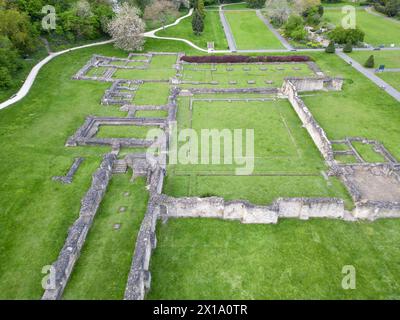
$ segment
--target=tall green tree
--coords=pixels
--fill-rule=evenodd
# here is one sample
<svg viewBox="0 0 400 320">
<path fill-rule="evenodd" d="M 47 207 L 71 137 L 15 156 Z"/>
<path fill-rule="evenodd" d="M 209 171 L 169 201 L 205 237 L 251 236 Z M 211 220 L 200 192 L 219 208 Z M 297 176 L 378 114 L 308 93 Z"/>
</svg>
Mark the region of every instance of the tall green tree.
<svg viewBox="0 0 400 320">
<path fill-rule="evenodd" d="M 192 23 L 192 29 L 194 33 L 194 34 L 199 35 L 203 32 L 204 28 L 204 24 L 203 19 L 199 11 L 196 9 L 193 14 Z"/>
</svg>

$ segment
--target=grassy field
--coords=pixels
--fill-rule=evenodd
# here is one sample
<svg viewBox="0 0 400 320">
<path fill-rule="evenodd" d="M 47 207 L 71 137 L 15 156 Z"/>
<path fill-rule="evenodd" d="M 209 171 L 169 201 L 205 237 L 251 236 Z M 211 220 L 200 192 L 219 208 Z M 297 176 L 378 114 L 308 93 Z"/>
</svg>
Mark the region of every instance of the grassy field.
<svg viewBox="0 0 400 320">
<path fill-rule="evenodd" d="M 201 84 L 202 87 L 236 87 L 240 88 L 249 87 L 280 87 L 285 77 L 294 76 L 305 76 L 309 77 L 315 75 L 313 71 L 304 63 L 297 63 L 293 64 L 289 63 L 272 64 L 245 65 L 241 64 L 235 65 L 220 64 L 214 65 L 206 64 L 202 64 L 198 66 L 188 64 L 184 65 L 183 75 L 182 80 L 187 81 L 196 81 L 205 82 L 218 81 L 218 84 Z M 183 87 L 193 87 L 193 84 L 184 84 Z M 229 81 L 236 81 L 235 85 L 230 84 Z M 254 84 L 247 82 L 249 81 L 254 81 Z M 262 69 L 266 67 L 266 71 Z M 268 81 L 272 81 L 272 83 L 268 83 Z"/>
<path fill-rule="evenodd" d="M 383 220 L 372 223 L 353 223 L 319 219 L 304 221 L 286 219 L 275 225 L 249 225 L 213 219 L 171 219 L 165 224 L 159 224 L 157 232 L 158 244 L 151 261 L 152 286 L 148 295 L 148 299 L 400 299 L 400 246 L 399 220 Z M 342 269 L 346 265 L 353 265 L 356 271 L 356 290 L 342 290 L 341 283 L 343 278 Z"/>
<path fill-rule="evenodd" d="M 184 38 L 192 42 L 202 48 L 207 49 L 207 42 L 213 41 L 216 50 L 226 50 L 228 46 L 224 31 L 222 25 L 220 21 L 219 13 L 214 11 L 208 11 L 205 18 L 204 23 L 205 24 L 203 33 L 197 37 L 193 32 L 191 23 L 192 19 L 189 17 L 183 20 L 177 25 L 158 32 L 156 36 Z"/>
<path fill-rule="evenodd" d="M 180 98 L 178 106 L 178 129 L 194 128 L 200 137 L 201 129 L 254 129 L 254 171 L 250 177 L 243 177 L 235 176 L 235 169 L 243 166 L 234 163 L 230 165 L 223 163 L 225 157 L 221 156 L 221 164 L 212 164 L 210 158 L 210 164 L 202 164 L 203 159 L 199 149 L 197 164 L 186 165 L 182 164 L 170 165 L 165 191 L 174 196 L 199 196 L 210 194 L 221 196 L 231 200 L 241 198 L 260 204 L 270 204 L 280 196 L 285 197 L 338 197 L 346 200 L 348 207 L 351 207 L 351 201 L 344 188 L 334 177 L 326 181 L 321 173 L 326 167 L 319 153 L 305 129 L 301 128 L 301 122 L 287 100 L 283 100 L 259 102 L 234 101 L 230 102 L 224 101 L 194 101 L 190 110 L 189 98 Z M 202 95 L 194 97 L 203 99 L 214 98 L 233 98 L 228 95 Z M 255 97 L 244 94 L 235 96 L 243 99 Z M 221 142 L 222 148 L 225 143 Z"/>
<path fill-rule="evenodd" d="M 359 28 L 365 32 L 365 42 L 376 46 L 382 44 L 386 46 L 393 44 L 400 47 L 400 40 L 399 36 L 400 32 L 400 22 L 393 21 L 386 19 L 383 17 L 376 16 L 367 12 L 363 9 L 358 9 L 356 12 L 356 24 Z M 343 15 L 340 8 L 336 10 L 325 10 L 324 17 L 333 23 L 338 25 L 341 23 L 341 19 L 345 16 Z"/>
<path fill-rule="evenodd" d="M 0 111 L 0 144 L 3 151 L 0 156 L 0 175 L 2 182 L 0 189 L 0 249 L 0 299 L 39 299 L 42 294 L 41 282 L 43 275 L 41 271 L 43 266 L 53 263 L 63 245 L 68 229 L 79 213 L 80 201 L 91 184 L 91 176 L 100 163 L 103 154 L 111 150 L 109 148 L 87 147 L 64 148 L 65 142 L 82 124 L 87 115 L 102 116 L 121 116 L 121 112 L 116 108 L 108 108 L 99 104 L 101 98 L 110 84 L 91 81 L 75 81 L 70 78 L 95 54 L 123 57 L 128 56 L 125 52 L 115 49 L 110 45 L 106 45 L 74 51 L 54 59 L 41 70 L 28 96 L 20 102 Z M 146 44 L 146 51 L 182 51 L 191 52 L 190 47 L 167 41 L 157 41 L 149 39 Z M 53 175 L 65 175 L 77 155 L 85 158 L 70 185 L 62 185 L 51 180 Z"/>
<path fill-rule="evenodd" d="M 63 299 L 123 299 L 127 279 L 134 249 L 136 237 L 147 206 L 146 185 L 144 178 L 139 178 L 132 184 L 129 175 L 117 175 L 112 178 L 108 190 L 97 215 L 72 276 L 64 293 Z M 120 224 L 120 229 L 114 231 L 113 227 L 116 224 Z M 124 206 L 126 211 L 118 212 Z M 129 195 L 125 196 L 126 191 Z"/>
<path fill-rule="evenodd" d="M 276 37 L 260 19 L 259 19 L 254 11 L 230 11 L 224 13 L 227 19 L 231 29 L 238 49 L 280 49 L 284 48 L 280 41 Z"/>
<path fill-rule="evenodd" d="M 354 52 L 347 54 L 352 58 L 359 62 L 362 66 L 372 54 L 374 56 L 375 66 L 377 69 L 381 65 L 385 65 L 385 68 L 400 68 L 400 51 L 352 51 Z"/>
<path fill-rule="evenodd" d="M 134 105 L 162 105 L 167 104 L 170 91 L 169 83 L 145 83 L 140 85 L 138 90 L 135 93 L 133 101 Z M 156 92 L 158 94 L 153 94 Z"/>
<path fill-rule="evenodd" d="M 113 78 L 120 79 L 125 79 L 132 80 L 136 79 L 143 80 L 169 80 L 169 78 L 175 75 L 176 71 L 173 66 L 176 62 L 177 57 L 174 55 L 162 55 L 158 56 L 153 56 L 149 68 L 145 69 L 119 69 L 114 73 Z"/>
<path fill-rule="evenodd" d="M 316 53 L 312 55 L 317 59 L 319 65 L 328 75 L 335 76 L 341 76 L 345 79 L 343 91 L 339 92 L 334 92 L 318 93 L 312 96 L 307 96 L 303 98 L 316 119 L 324 129 L 331 140 L 338 140 L 348 137 L 353 137 L 358 136 L 382 142 L 389 151 L 398 159 L 400 159 L 400 151 L 397 141 L 400 141 L 400 112 L 399 114 L 400 103 L 390 96 L 386 94 L 371 81 L 335 56 L 330 56 L 320 53 Z"/>
<path fill-rule="evenodd" d="M 400 72 L 384 72 L 382 73 L 378 73 L 377 76 L 378 76 L 399 91 L 400 91 Z"/>
<path fill-rule="evenodd" d="M 242 225 L 234 222 L 194 219 L 190 220 L 171 220 L 158 228 L 158 246 L 152 259 L 152 290 L 148 298 L 284 298 L 399 298 L 399 220 L 384 220 L 371 223 L 349 223 L 341 221 L 314 220 L 310 221 L 284 220 L 273 226 Z M 87 147 L 65 148 L 65 142 L 82 124 L 87 115 L 102 116 L 121 116 L 121 110 L 100 105 L 99 101 L 110 84 L 91 81 L 75 81 L 70 78 L 95 54 L 124 57 L 128 55 L 108 45 L 75 51 L 56 58 L 42 69 L 28 96 L 19 103 L 0 111 L 0 175 L 2 182 L 0 189 L 0 299 L 40 299 L 41 293 L 42 267 L 55 261 L 64 242 L 69 227 L 77 217 L 81 199 L 91 184 L 91 176 L 98 166 L 102 157 L 111 148 Z M 231 105 L 195 104 L 192 125 L 195 129 L 216 127 L 241 128 L 254 127 L 264 140 L 256 142 L 263 161 L 256 164 L 256 170 L 267 172 L 293 172 L 295 176 L 276 175 L 251 177 L 213 176 L 202 173 L 203 168 L 169 167 L 164 192 L 175 195 L 217 194 L 229 199 L 247 199 L 255 203 L 269 203 L 278 196 L 338 196 L 349 200 L 342 184 L 334 178 L 324 179 L 320 172 L 326 168 L 315 146 L 291 108 L 282 100 L 248 108 L 244 104 Z M 138 224 L 147 199 L 141 179 L 134 186 L 128 183 L 129 176 L 115 176 L 112 181 L 66 292 L 66 299 L 83 298 L 119 299 L 122 295 L 131 260 Z M 319 92 L 303 98 L 332 140 L 348 136 L 363 136 L 381 141 L 399 160 L 400 122 L 399 103 L 336 56 L 322 53 L 312 53 L 318 64 L 328 75 L 341 75 L 346 79 L 343 92 Z M 172 67 L 176 56 L 154 60 L 146 74 L 136 70 L 125 75 L 129 78 L 167 79 L 176 72 Z M 184 51 L 188 54 L 199 54 L 188 46 L 175 42 L 147 39 L 146 51 Z M 344 291 L 340 289 L 341 269 L 346 264 L 353 264 L 357 271 L 357 291 Z M 70 186 L 51 181 L 52 176 L 65 174 L 77 155 L 85 158 Z M 183 127 L 190 125 L 190 112 L 187 97 L 179 100 L 178 124 Z M 128 210 L 121 215 L 116 212 L 121 204 Z M 113 223 L 122 223 L 120 231 L 112 230 Z M 121 197 L 128 187 L 131 194 L 129 198 Z M 160 89 L 154 86 L 154 99 Z"/>
</svg>

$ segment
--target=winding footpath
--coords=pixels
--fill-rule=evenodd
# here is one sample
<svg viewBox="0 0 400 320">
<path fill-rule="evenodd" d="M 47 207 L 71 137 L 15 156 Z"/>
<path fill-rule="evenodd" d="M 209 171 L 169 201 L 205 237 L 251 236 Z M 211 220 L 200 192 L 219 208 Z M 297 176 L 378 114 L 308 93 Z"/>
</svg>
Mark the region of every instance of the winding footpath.
<svg viewBox="0 0 400 320">
<path fill-rule="evenodd" d="M 184 43 L 199 51 L 206 53 L 230 53 L 234 52 L 243 53 L 282 53 L 297 50 L 292 47 L 266 19 L 261 17 L 261 12 L 257 12 L 258 16 L 266 25 L 279 39 L 286 49 L 245 50 L 237 50 L 234 38 L 229 26 L 223 13 L 223 7 L 230 4 L 219 5 L 219 10 L 221 19 L 229 46 L 230 50 L 207 50 L 196 45 L 192 42 L 183 38 L 168 37 L 156 36 L 157 32 L 176 25 L 193 14 L 193 9 L 190 9 L 189 13 L 179 18 L 173 23 L 142 34 L 144 37 L 165 40 L 179 41 Z M 63 54 L 73 51 L 90 47 L 103 45 L 112 43 L 113 39 L 105 41 L 84 45 L 57 52 L 52 52 L 45 58 L 33 67 L 19 91 L 9 99 L 0 104 L 0 110 L 14 104 L 24 98 L 29 92 L 41 68 L 54 58 Z M 395 89 L 384 81 L 369 71 L 364 68 L 355 61 L 343 53 L 338 51 L 337 55 L 347 62 L 351 62 L 352 66 L 357 70 L 366 76 L 391 95 L 400 102 L 400 93 Z M 325 49 L 299 49 L 300 52 L 321 52 Z M 372 48 L 354 48 L 353 51 L 370 51 Z M 383 48 L 380 50 L 400 50 L 400 48 Z"/>
</svg>

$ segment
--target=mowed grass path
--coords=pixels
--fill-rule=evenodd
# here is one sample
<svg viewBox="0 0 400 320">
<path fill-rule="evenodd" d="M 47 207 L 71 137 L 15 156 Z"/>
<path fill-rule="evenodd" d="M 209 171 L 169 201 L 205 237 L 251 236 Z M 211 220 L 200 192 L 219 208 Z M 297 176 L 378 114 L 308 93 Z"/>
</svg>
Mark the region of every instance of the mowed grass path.
<svg viewBox="0 0 400 320">
<path fill-rule="evenodd" d="M 356 12 L 356 24 L 359 28 L 365 32 L 365 37 L 364 41 L 375 46 L 383 44 L 383 45 L 388 46 L 391 44 L 395 44 L 396 46 L 400 46 L 400 22 L 393 21 L 371 14 L 367 12 L 363 9 L 357 9 Z M 339 9 L 335 10 L 336 9 L 325 10 L 324 17 L 329 19 L 333 23 L 340 26 L 342 18 L 346 15 L 342 14 L 340 7 Z"/>
<path fill-rule="evenodd" d="M 284 48 L 280 41 L 276 37 L 256 14 L 255 11 L 229 11 L 224 13 L 227 19 L 231 29 L 238 49 L 280 49 Z"/>
<path fill-rule="evenodd" d="M 63 296 L 64 299 L 123 299 L 127 279 L 135 246 L 136 239 L 147 204 L 147 195 L 145 179 L 140 177 L 132 184 L 129 174 L 113 176 L 107 192 L 98 212 L 81 254 Z M 114 230 L 113 226 L 120 223 L 120 230 Z M 125 207 L 127 211 L 119 212 L 120 207 Z M 128 197 L 123 194 L 129 192 Z"/>
<path fill-rule="evenodd" d="M 159 223 L 157 233 L 158 244 L 151 261 L 152 286 L 147 298 L 152 299 L 400 299 L 400 220 L 388 219 L 372 222 L 348 222 L 318 219 L 303 221 L 295 219 L 283 219 L 276 225 L 249 225 L 213 219 L 182 219 L 169 219 L 166 224 Z M 341 285 L 343 277 L 342 268 L 347 265 L 355 266 L 356 273 L 356 290 L 344 290 Z"/>
<path fill-rule="evenodd" d="M 207 49 L 207 42 L 214 42 L 214 46 L 216 50 L 226 50 L 228 46 L 224 31 L 220 20 L 219 13 L 214 11 L 206 11 L 206 17 L 204 21 L 204 30 L 202 34 L 198 36 L 193 33 L 192 26 L 192 17 L 189 17 L 183 20 L 177 25 L 157 32 L 156 36 L 170 37 L 183 38 L 188 40 L 192 42 L 202 48 Z"/>
</svg>

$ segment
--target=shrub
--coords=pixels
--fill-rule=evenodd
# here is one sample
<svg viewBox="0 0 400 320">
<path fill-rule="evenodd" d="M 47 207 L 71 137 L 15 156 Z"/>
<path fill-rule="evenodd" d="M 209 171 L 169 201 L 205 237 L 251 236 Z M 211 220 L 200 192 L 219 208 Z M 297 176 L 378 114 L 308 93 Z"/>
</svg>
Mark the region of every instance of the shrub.
<svg viewBox="0 0 400 320">
<path fill-rule="evenodd" d="M 329 35 L 330 39 L 336 43 L 341 44 L 345 44 L 349 42 L 350 42 L 354 45 L 360 42 L 364 42 L 365 33 L 361 30 L 357 28 L 353 29 L 345 29 L 342 27 L 337 27 L 329 33 Z"/>
<path fill-rule="evenodd" d="M 243 56 L 239 55 L 219 56 L 215 56 L 212 55 L 208 56 L 183 56 L 180 60 L 191 63 L 245 63 L 268 62 L 307 62 L 313 60 L 308 56 Z"/>
<path fill-rule="evenodd" d="M 335 53 L 335 46 L 333 41 L 331 41 L 327 47 L 326 46 L 325 52 L 328 53 Z"/>
<path fill-rule="evenodd" d="M 306 37 L 307 33 L 304 28 L 304 24 L 303 19 L 299 16 L 295 15 L 291 15 L 293 16 L 290 16 L 283 28 L 285 36 L 293 39 L 298 41 L 300 40 L 304 40 Z"/>
<path fill-rule="evenodd" d="M 351 42 L 346 42 L 348 43 L 344 46 L 343 51 L 343 52 L 347 53 L 351 53 L 353 50 Z"/>
<path fill-rule="evenodd" d="M 0 67 L 0 88 L 7 88 L 11 86 L 12 84 L 12 78 L 8 69 L 4 67 Z"/>
<path fill-rule="evenodd" d="M 372 54 L 367 60 L 364 65 L 364 67 L 369 68 L 374 68 L 375 63 L 374 62 L 374 57 Z"/>
</svg>

